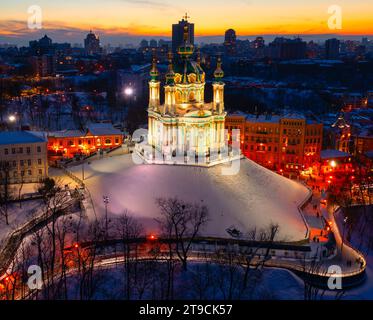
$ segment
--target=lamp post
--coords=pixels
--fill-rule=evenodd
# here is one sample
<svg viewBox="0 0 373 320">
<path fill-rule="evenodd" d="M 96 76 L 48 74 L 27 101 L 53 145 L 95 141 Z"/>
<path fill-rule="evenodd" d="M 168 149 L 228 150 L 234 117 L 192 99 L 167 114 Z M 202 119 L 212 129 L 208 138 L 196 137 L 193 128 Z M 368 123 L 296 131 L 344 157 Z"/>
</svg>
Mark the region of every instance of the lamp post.
<svg viewBox="0 0 373 320">
<path fill-rule="evenodd" d="M 85 179 L 84 163 L 84 161 L 83 159 L 82 166 L 82 181 L 86 180 Z"/>
<path fill-rule="evenodd" d="M 16 115 L 12 114 L 13 115 L 9 115 L 8 118 L 8 122 L 9 122 L 11 127 L 15 126 L 17 119 Z"/>
<path fill-rule="evenodd" d="M 345 217 L 343 221 L 343 231 L 342 236 L 341 251 L 341 255 L 343 259 L 343 249 L 344 241 L 345 229 L 348 218 L 349 217 Z"/>
<path fill-rule="evenodd" d="M 107 238 L 108 232 L 108 213 L 107 209 L 109 202 L 109 197 L 107 196 L 103 196 L 103 200 L 105 205 L 105 222 L 106 236 Z"/>
</svg>

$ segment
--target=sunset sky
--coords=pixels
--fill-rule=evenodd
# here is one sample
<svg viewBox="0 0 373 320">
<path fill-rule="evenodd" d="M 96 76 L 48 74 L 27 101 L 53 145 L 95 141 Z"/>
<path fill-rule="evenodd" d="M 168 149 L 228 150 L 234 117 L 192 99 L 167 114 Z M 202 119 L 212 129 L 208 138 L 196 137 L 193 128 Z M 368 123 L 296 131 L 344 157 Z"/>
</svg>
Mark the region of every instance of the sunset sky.
<svg viewBox="0 0 373 320">
<path fill-rule="evenodd" d="M 196 23 L 196 36 L 221 36 L 227 28 L 234 28 L 239 36 L 266 35 L 300 35 L 304 34 L 313 35 L 326 34 L 349 35 L 373 35 L 373 0 L 367 0 L 228 0 L 191 0 L 187 1 L 173 0 L 41 0 L 1 0 L 0 9 L 0 42 L 20 42 L 32 39 L 42 34 L 46 33 L 69 42 L 82 42 L 81 35 L 91 29 L 100 34 L 104 44 L 106 39 L 147 36 L 170 36 L 171 30 L 171 24 L 177 22 L 186 11 L 190 17 L 190 21 Z M 28 6 L 38 4 L 43 10 L 43 30 L 35 32 L 27 29 Z M 329 30 L 327 24 L 329 16 L 327 7 L 333 4 L 339 4 L 343 11 L 343 24 L 341 30 Z"/>
</svg>

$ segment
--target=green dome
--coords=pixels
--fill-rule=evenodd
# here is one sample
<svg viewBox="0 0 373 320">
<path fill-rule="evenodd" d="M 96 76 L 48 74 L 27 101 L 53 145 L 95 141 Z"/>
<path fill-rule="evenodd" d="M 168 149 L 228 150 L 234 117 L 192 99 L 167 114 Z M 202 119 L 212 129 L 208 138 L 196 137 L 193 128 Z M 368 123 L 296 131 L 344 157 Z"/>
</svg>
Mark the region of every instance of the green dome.
<svg viewBox="0 0 373 320">
<path fill-rule="evenodd" d="M 174 68 L 175 74 L 175 82 L 178 83 L 204 83 L 205 81 L 205 73 L 201 67 L 200 64 L 195 61 L 194 61 L 187 59 L 183 59 L 183 60 L 176 64 Z M 178 75 L 182 79 L 177 79 Z"/>
</svg>

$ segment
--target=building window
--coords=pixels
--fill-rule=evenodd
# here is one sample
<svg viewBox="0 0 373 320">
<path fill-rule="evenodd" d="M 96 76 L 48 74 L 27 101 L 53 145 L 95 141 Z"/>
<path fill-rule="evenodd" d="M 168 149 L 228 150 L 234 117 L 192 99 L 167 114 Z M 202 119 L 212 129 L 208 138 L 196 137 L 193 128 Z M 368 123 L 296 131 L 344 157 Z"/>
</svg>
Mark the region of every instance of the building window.
<svg viewBox="0 0 373 320">
<path fill-rule="evenodd" d="M 105 142 L 105 144 L 111 144 L 111 139 L 106 139 Z"/>
<path fill-rule="evenodd" d="M 16 149 L 14 148 L 12 148 L 12 154 L 15 154 L 16 153 Z"/>
<path fill-rule="evenodd" d="M 115 143 L 118 144 L 119 142 L 119 138 L 115 138 Z"/>
<path fill-rule="evenodd" d="M 19 149 L 19 153 L 23 153 L 23 147 L 20 147 Z"/>
<path fill-rule="evenodd" d="M 41 153 L 39 152 L 41 152 L 41 147 L 39 146 L 37 146 L 37 152 Z"/>
<path fill-rule="evenodd" d="M 8 155 L 8 151 L 9 152 L 7 147 L 6 149 L 5 147 L 4 151 L 5 155 Z"/>
<path fill-rule="evenodd" d="M 24 160 L 20 160 L 20 165 L 23 166 L 24 166 Z"/>
<path fill-rule="evenodd" d="M 30 170 L 28 170 L 28 175 L 31 176 L 32 175 L 32 171 Z"/>
<path fill-rule="evenodd" d="M 38 171 L 39 175 L 42 175 L 42 169 L 39 169 Z"/>
<path fill-rule="evenodd" d="M 28 166 L 31 166 L 31 159 L 28 159 L 27 162 L 28 162 Z"/>
<path fill-rule="evenodd" d="M 30 147 L 27 147 L 26 151 L 28 155 L 29 153 L 30 155 L 31 150 Z"/>
<path fill-rule="evenodd" d="M 38 159 L 38 165 L 41 165 L 42 163 L 41 159 Z"/>
</svg>

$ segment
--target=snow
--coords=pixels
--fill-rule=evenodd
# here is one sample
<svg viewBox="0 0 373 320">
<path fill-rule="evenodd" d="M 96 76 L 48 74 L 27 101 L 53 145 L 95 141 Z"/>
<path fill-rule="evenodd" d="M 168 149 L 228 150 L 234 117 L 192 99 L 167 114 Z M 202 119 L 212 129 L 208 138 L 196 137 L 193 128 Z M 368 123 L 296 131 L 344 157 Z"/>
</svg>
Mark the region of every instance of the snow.
<svg viewBox="0 0 373 320">
<path fill-rule="evenodd" d="M 21 203 L 21 208 L 19 202 L 14 202 L 9 205 L 8 209 L 9 225 L 6 225 L 5 221 L 5 217 L 1 216 L 0 219 L 0 251 L 4 242 L 11 233 L 17 229 L 21 227 L 30 220 L 33 216 L 37 215 L 41 207 L 42 200 L 31 200 L 25 201 Z"/>
<path fill-rule="evenodd" d="M 21 131 L 3 131 L 5 132 L 0 132 L 0 145 L 20 144 L 27 143 L 31 143 L 46 142 L 46 139 L 41 132 Z"/>
<path fill-rule="evenodd" d="M 247 159 L 240 160 L 240 169 L 237 175 L 222 175 L 222 168 L 228 165 L 219 165 L 209 168 L 183 166 L 134 164 L 131 155 L 122 155 L 91 162 L 85 165 L 85 183 L 91 193 L 97 215 L 103 216 L 105 212 L 103 196 L 109 196 L 108 212 L 112 215 L 122 214 L 126 208 L 143 224 L 146 232 L 159 232 L 155 218 L 159 217 L 159 209 L 155 202 L 156 198 L 163 197 L 177 197 L 188 202 L 204 204 L 209 208 L 210 218 L 202 233 L 207 236 L 229 237 L 226 229 L 233 226 L 244 234 L 252 228 L 266 228 L 271 223 L 278 223 L 280 227 L 278 240 L 289 241 L 296 241 L 304 239 L 306 235 L 306 227 L 298 207 L 309 195 L 308 189 L 296 182 L 285 178 L 262 167 Z M 71 168 L 77 176 L 81 176 L 81 166 Z"/>
</svg>

